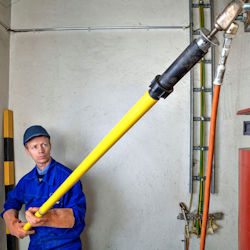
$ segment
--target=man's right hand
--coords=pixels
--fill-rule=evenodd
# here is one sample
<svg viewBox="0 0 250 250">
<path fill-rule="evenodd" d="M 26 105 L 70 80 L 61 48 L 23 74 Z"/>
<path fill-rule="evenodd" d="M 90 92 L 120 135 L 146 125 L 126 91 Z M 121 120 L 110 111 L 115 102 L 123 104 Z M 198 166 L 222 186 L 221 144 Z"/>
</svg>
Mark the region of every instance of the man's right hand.
<svg viewBox="0 0 250 250">
<path fill-rule="evenodd" d="M 22 239 L 27 236 L 31 234 L 33 234 L 36 232 L 33 230 L 25 231 L 23 228 L 23 226 L 27 223 L 21 222 L 18 218 L 18 213 L 16 210 L 12 209 L 9 209 L 11 210 L 7 210 L 4 214 L 3 217 L 9 230 L 11 234 L 12 235 L 20 239 Z"/>
<path fill-rule="evenodd" d="M 34 234 L 35 232 L 34 230 L 30 230 L 26 231 L 23 229 L 23 227 L 26 223 L 19 221 L 15 222 L 10 226 L 9 224 L 8 226 L 10 233 L 20 239 L 22 239 L 27 236 L 31 234 Z"/>
</svg>

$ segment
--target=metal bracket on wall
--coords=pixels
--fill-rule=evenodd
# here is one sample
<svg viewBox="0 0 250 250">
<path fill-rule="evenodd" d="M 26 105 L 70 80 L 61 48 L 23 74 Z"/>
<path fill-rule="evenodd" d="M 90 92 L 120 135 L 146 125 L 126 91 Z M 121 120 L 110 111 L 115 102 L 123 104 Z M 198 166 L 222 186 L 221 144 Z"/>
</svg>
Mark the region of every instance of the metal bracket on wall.
<svg viewBox="0 0 250 250">
<path fill-rule="evenodd" d="M 244 121 L 243 124 L 243 135 L 250 135 L 250 121 Z M 237 113 L 237 115 L 250 115 L 250 108 L 246 108 L 248 109 L 239 110 Z"/>
<path fill-rule="evenodd" d="M 193 176 L 193 180 L 200 181 L 205 181 L 206 180 L 206 176 L 202 177 L 198 176 Z"/>
<path fill-rule="evenodd" d="M 196 220 L 201 221 L 202 219 L 202 214 L 198 214 L 194 212 L 189 213 L 191 212 L 186 211 L 184 216 L 183 212 L 178 214 L 177 219 L 181 220 L 185 220 L 186 222 L 185 230 L 189 233 L 187 234 L 194 234 L 198 236 L 197 229 L 195 225 Z M 223 219 L 223 215 L 225 215 L 221 212 L 217 212 L 217 213 L 208 214 L 208 218 L 209 224 L 207 232 L 209 234 L 214 234 L 215 232 L 215 231 L 220 227 L 214 223 L 216 222 L 214 221 Z M 188 249 L 186 245 L 186 243 L 184 247 L 185 250 Z M 193 223 L 190 223 L 191 222 Z"/>
<path fill-rule="evenodd" d="M 202 215 L 201 214 L 191 213 L 187 213 L 186 217 L 188 221 L 199 220 L 197 219 L 201 220 L 202 219 Z M 223 219 L 223 215 L 225 215 L 221 212 L 216 212 L 218 213 L 209 214 L 208 216 L 208 220 L 218 220 Z M 182 213 L 178 213 L 180 214 L 177 217 L 177 219 L 181 220 L 185 220 L 185 219 Z"/>
<path fill-rule="evenodd" d="M 201 5 L 205 8 L 211 8 L 211 4 L 209 2 L 208 4 L 202 3 L 193 3 L 192 6 L 194 8 L 199 8 L 200 5 L 201 7 Z"/>
<path fill-rule="evenodd" d="M 202 147 L 198 146 L 193 146 L 193 150 L 206 151 L 208 150 L 208 147 L 206 146 Z"/>
<path fill-rule="evenodd" d="M 193 88 L 193 92 L 202 92 L 200 91 L 204 90 L 204 92 L 212 92 L 212 88 Z"/>
<path fill-rule="evenodd" d="M 194 117 L 193 120 L 196 121 L 210 121 L 210 117 Z"/>
<path fill-rule="evenodd" d="M 243 135 L 250 135 L 250 121 L 244 121 L 243 124 Z"/>
</svg>

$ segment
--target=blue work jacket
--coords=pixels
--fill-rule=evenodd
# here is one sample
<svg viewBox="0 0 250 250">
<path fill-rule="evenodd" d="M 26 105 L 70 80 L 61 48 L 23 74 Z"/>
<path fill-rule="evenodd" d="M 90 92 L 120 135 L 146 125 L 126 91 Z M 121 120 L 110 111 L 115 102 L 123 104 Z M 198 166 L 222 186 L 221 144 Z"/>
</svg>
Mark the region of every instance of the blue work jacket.
<svg viewBox="0 0 250 250">
<path fill-rule="evenodd" d="M 79 250 L 82 249 L 81 246 L 80 235 L 84 228 L 85 224 L 84 220 L 86 208 L 86 201 L 84 193 L 82 191 L 82 186 L 79 180 L 52 208 L 72 208 L 74 213 L 75 221 L 73 228 L 63 228 L 41 227 L 35 227 L 35 234 L 30 235 L 30 241 L 29 250 L 62 249 L 64 250 L 69 249 Z M 51 162 L 47 173 L 46 173 L 41 181 L 39 181 L 36 171 L 36 167 L 19 181 L 14 190 L 10 191 L 8 194 L 7 199 L 4 205 L 4 210 L 1 215 L 3 217 L 4 212 L 10 209 L 20 210 L 24 203 L 26 211 L 29 207 L 40 207 L 55 191 L 73 171 L 52 159 Z"/>
</svg>

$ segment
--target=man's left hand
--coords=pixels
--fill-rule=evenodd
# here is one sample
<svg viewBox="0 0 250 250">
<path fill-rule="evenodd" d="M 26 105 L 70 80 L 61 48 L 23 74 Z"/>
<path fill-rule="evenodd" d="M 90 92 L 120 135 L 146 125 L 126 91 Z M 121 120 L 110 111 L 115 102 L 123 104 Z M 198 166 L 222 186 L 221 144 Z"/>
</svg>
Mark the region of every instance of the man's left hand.
<svg viewBox="0 0 250 250">
<path fill-rule="evenodd" d="M 45 226 L 48 221 L 48 218 L 46 216 L 39 218 L 34 215 L 39 209 L 38 207 L 30 207 L 25 213 L 26 219 L 30 224 L 33 227 Z"/>
</svg>

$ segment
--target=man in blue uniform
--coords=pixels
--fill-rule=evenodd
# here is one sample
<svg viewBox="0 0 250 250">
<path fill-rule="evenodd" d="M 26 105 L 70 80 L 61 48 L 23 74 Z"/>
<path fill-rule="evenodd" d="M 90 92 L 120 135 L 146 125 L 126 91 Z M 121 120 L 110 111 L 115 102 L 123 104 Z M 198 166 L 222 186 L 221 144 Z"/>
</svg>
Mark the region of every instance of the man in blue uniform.
<svg viewBox="0 0 250 250">
<path fill-rule="evenodd" d="M 71 249 L 78 250 L 82 249 L 81 244 L 80 235 L 83 230 L 85 225 L 84 218 L 85 218 L 86 204 L 85 196 L 82 190 L 81 182 L 79 181 L 50 209 L 48 213 L 41 218 L 34 216 L 34 214 L 43 203 L 47 200 L 73 171 L 54 160 L 50 155 L 51 148 L 50 137 L 46 130 L 42 127 L 37 125 L 29 127 L 25 132 L 23 143 L 25 147 L 25 152 L 35 161 L 36 166 L 18 182 L 14 190 L 10 191 L 4 206 L 4 210 L 1 215 L 2 215 L 11 234 L 21 239 L 29 235 L 30 239 L 29 249 L 43 250 L 48 249 Z M 18 212 L 24 203 L 25 207 L 25 214 L 27 221 L 32 225 L 32 230 L 26 231 L 21 228 L 26 224 L 18 219 Z"/>
</svg>

